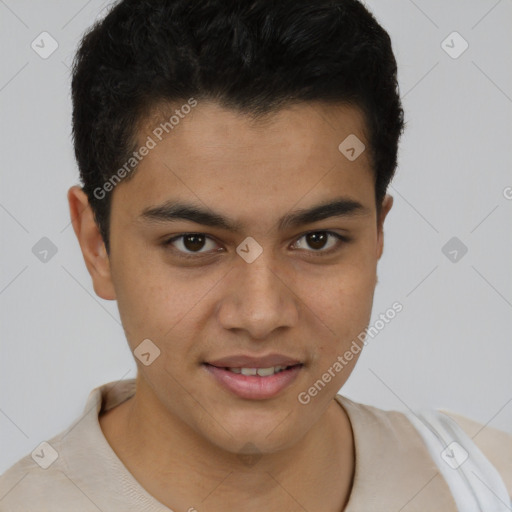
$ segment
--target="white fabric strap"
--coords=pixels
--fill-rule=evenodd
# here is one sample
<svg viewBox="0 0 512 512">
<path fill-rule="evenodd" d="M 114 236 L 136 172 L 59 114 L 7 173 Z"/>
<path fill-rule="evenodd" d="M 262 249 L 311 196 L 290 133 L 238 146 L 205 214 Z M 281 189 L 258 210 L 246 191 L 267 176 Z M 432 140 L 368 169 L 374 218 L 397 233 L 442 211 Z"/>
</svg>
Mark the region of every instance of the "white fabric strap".
<svg viewBox="0 0 512 512">
<path fill-rule="evenodd" d="M 431 456 L 451 491 L 458 510 L 462 512 L 512 512 L 512 503 L 502 477 L 473 441 L 451 417 L 437 410 L 425 410 L 418 412 L 404 412 L 422 437 Z"/>
</svg>

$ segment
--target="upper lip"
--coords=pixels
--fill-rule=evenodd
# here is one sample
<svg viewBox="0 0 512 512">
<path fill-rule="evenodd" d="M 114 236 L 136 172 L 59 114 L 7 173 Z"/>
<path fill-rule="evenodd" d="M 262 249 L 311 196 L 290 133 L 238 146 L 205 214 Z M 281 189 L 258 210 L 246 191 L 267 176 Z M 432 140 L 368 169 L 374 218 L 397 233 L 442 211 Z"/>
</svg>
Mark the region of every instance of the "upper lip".
<svg viewBox="0 0 512 512">
<path fill-rule="evenodd" d="M 225 367 L 234 368 L 268 368 L 278 366 L 290 366 L 302 363 L 297 359 L 280 354 L 267 354 L 269 355 L 259 357 L 244 355 L 233 355 L 211 361 L 207 361 L 206 363 L 221 368 Z"/>
</svg>

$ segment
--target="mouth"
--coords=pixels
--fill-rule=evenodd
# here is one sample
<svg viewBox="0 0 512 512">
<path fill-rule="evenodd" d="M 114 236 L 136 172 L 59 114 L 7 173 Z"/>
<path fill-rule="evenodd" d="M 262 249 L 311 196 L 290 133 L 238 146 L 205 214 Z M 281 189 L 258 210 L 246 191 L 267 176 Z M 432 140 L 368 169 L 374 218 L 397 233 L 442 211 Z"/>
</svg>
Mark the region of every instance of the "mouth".
<svg viewBox="0 0 512 512">
<path fill-rule="evenodd" d="M 225 366 L 219 366 L 218 363 L 204 363 L 203 365 L 208 372 L 224 389 L 241 398 L 253 400 L 260 400 L 272 398 L 278 395 L 294 381 L 302 370 L 304 364 L 294 361 L 289 364 L 268 365 L 268 363 L 257 362 L 252 362 L 252 365 L 244 366 L 233 365 Z"/>
<path fill-rule="evenodd" d="M 243 367 L 221 367 L 221 369 L 246 376 L 253 376 L 266 377 L 271 376 L 276 374 L 290 369 L 301 364 L 300 363 L 293 365 L 282 366 L 280 365 L 276 366 L 272 366 L 265 368 Z"/>
</svg>

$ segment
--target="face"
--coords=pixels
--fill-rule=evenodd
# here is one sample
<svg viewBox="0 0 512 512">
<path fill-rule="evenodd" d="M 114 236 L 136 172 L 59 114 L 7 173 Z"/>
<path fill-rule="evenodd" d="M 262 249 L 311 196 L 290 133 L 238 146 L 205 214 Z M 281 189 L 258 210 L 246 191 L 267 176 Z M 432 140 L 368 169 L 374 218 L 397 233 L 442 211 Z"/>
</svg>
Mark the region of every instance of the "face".
<svg viewBox="0 0 512 512">
<path fill-rule="evenodd" d="M 145 340 L 146 366 L 138 360 L 138 395 L 161 420 L 188 427 L 199 439 L 231 452 L 240 452 L 249 443 L 265 454 L 293 445 L 320 419 L 352 371 L 359 354 L 340 367 L 335 365 L 370 321 L 377 266 L 382 250 L 382 222 L 393 201 L 387 195 L 379 223 L 376 217 L 373 177 L 367 150 L 351 162 L 337 147 L 352 133 L 368 147 L 360 111 L 350 107 L 307 104 L 287 108 L 259 122 L 211 103 L 199 102 L 161 142 L 152 133 L 156 126 L 149 120 L 138 138 L 143 144 L 149 135 L 158 143 L 140 162 L 133 178 L 117 185 L 112 195 L 110 256 L 99 250 L 94 263 L 88 262 L 96 292 L 105 299 L 116 299 L 128 341 L 133 351 Z M 317 393 L 307 393 L 317 381 Z"/>
</svg>

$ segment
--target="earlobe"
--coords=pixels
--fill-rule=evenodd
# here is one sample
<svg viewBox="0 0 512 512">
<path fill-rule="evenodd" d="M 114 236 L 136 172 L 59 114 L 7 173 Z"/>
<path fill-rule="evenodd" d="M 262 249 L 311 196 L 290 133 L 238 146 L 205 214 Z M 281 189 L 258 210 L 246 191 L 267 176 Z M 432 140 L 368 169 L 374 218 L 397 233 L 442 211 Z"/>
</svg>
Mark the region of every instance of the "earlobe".
<svg viewBox="0 0 512 512">
<path fill-rule="evenodd" d="M 81 249 L 85 263 L 93 282 L 94 290 L 98 296 L 106 300 L 115 300 L 116 296 L 111 273 L 110 260 L 87 197 L 87 196 L 80 186 L 73 186 L 68 191 L 67 195 L 73 228 Z"/>
<path fill-rule="evenodd" d="M 387 193 L 382 202 L 381 211 L 380 216 L 378 221 L 377 240 L 377 259 L 381 258 L 383 252 L 384 238 L 384 232 L 383 227 L 385 218 L 391 209 L 394 201 L 392 196 Z"/>
</svg>

